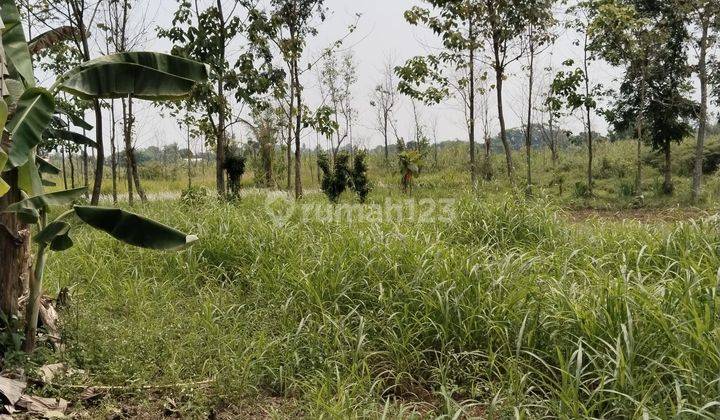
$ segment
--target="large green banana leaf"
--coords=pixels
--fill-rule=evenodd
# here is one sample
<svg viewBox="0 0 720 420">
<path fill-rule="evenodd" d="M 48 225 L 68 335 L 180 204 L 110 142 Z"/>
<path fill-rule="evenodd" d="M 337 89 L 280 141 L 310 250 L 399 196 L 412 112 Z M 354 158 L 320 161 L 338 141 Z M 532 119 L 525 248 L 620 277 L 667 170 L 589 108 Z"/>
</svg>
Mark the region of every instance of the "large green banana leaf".
<svg viewBox="0 0 720 420">
<path fill-rule="evenodd" d="M 14 117 L 7 123 L 7 128 L 11 135 L 12 144 L 9 155 L 9 161 L 12 167 L 19 167 L 26 163 L 31 157 L 33 149 L 42 141 L 42 135 L 50 122 L 55 108 L 55 100 L 47 90 L 40 88 L 32 88 L 25 91 L 21 97 Z"/>
<path fill-rule="evenodd" d="M 20 15 L 18 8 L 13 0 L 0 0 L 0 17 L 5 26 L 2 35 L 2 40 L 6 56 L 9 66 L 10 76 L 13 78 L 19 77 L 23 81 L 24 87 L 29 88 L 35 86 L 35 79 L 31 57 L 25 37 Z"/>
<path fill-rule="evenodd" d="M 6 126 L 8 117 L 9 115 L 9 109 L 7 104 L 4 99 L 0 98 L 0 134 L 3 132 Z M 1 167 L 0 170 L 2 169 Z"/>
<path fill-rule="evenodd" d="M 85 145 L 97 148 L 97 143 L 88 137 L 78 133 L 63 129 L 58 129 L 48 128 L 43 135 L 43 138 L 48 139 L 56 139 L 69 141 L 79 145 Z"/>
<path fill-rule="evenodd" d="M 114 238 L 131 245 L 143 248 L 159 250 L 177 250 L 185 247 L 197 240 L 196 236 L 183 233 L 175 229 L 133 213 L 126 212 L 120 209 L 82 206 L 74 206 L 75 213 L 81 220 L 90 226 L 110 234 Z"/>
<path fill-rule="evenodd" d="M 4 168 L 8 158 L 6 153 L 0 149 L 0 174 L 2 174 Z M 8 184 L 1 178 L 0 179 L 0 197 L 4 196 L 9 190 L 10 188 Z"/>
<path fill-rule="evenodd" d="M 99 99 L 124 98 L 130 96 L 141 99 L 157 101 L 183 99 L 189 95 L 196 83 L 205 82 L 208 77 L 208 67 L 204 64 L 172 55 L 150 52 L 128 52 L 105 56 L 84 63 L 65 74 L 58 82 L 57 87 L 62 90 L 85 99 Z"/>
<path fill-rule="evenodd" d="M 70 204 L 87 192 L 87 188 L 83 187 L 81 188 L 67 190 L 30 197 L 8 206 L 4 212 L 13 213 L 17 214 L 22 221 L 29 224 L 37 223 L 41 212 L 47 212 L 51 206 L 62 206 Z"/>
</svg>

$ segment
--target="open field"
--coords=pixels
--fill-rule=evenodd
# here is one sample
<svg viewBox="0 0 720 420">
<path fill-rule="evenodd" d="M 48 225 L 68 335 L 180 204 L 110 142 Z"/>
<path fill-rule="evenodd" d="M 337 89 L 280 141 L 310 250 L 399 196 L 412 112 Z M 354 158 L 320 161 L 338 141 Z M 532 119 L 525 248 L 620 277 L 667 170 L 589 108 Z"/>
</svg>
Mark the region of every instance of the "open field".
<svg viewBox="0 0 720 420">
<path fill-rule="evenodd" d="M 186 416 L 232 415 L 331 417 L 461 416 L 474 417 L 717 417 L 720 340 L 718 333 L 718 220 L 711 218 L 673 223 L 594 220 L 571 222 L 568 214 L 542 199 L 526 200 L 522 195 L 478 193 L 456 195 L 449 218 L 434 212 L 426 224 L 400 218 L 365 219 L 319 218 L 264 195 L 249 195 L 236 203 L 158 201 L 136 209 L 201 237 L 197 246 L 177 254 L 161 254 L 128 248 L 90 230 L 76 235 L 77 245 L 62 258 L 49 260 L 47 290 L 70 287 L 73 304 L 62 313 L 67 352 L 51 356 L 88 371 L 93 384 L 131 385 L 122 392 L 89 405 L 92 415 L 111 413 L 127 405 L 138 415 L 154 416 L 167 408 L 166 395 L 172 397 L 174 409 Z M 132 387 L 206 380 L 215 379 L 210 388 L 167 390 L 154 397 Z M 327 205 L 322 195 L 308 196 L 304 205 Z M 384 194 L 376 194 L 370 204 L 385 205 Z M 75 399 L 78 392 L 58 387 L 58 392 Z M 442 199 L 442 188 L 425 193 Z"/>
</svg>

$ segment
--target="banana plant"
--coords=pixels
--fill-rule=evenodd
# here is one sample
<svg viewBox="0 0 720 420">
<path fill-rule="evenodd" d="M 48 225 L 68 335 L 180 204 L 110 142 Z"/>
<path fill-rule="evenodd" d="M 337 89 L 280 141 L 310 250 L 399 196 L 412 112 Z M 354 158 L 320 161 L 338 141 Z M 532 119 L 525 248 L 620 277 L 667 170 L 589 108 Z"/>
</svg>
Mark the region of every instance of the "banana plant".
<svg viewBox="0 0 720 420">
<path fill-rule="evenodd" d="M 198 83 L 204 83 L 208 77 L 208 67 L 202 63 L 166 54 L 151 52 L 131 52 L 109 55 L 85 62 L 62 76 L 48 89 L 36 86 L 30 51 L 23 32 L 21 18 L 14 0 L 0 0 L 0 27 L 2 31 L 2 47 L 0 53 L 0 132 L 4 132 L 3 146 L 0 150 L 0 174 L 12 170 L 17 171 L 16 186 L 0 180 L 0 198 L 11 189 L 20 189 L 26 198 L 8 206 L 2 211 L 15 214 L 18 219 L 37 228 L 34 240 L 37 250 L 26 316 L 26 339 L 24 349 L 34 351 L 40 298 L 45 262 L 49 251 L 64 251 L 73 245 L 68 233 L 72 227 L 81 223 L 105 232 L 121 241 L 134 246 L 159 250 L 175 250 L 189 245 L 197 239 L 162 224 L 119 209 L 76 206 L 48 224 L 47 218 L 51 207 L 68 205 L 86 192 L 84 188 L 50 193 L 44 193 L 40 173 L 54 170 L 36 157 L 36 149 L 51 136 L 76 141 L 88 141 L 62 128 L 51 126 L 55 113 L 61 111 L 56 105 L 55 98 L 61 91 L 87 100 L 121 98 L 134 98 L 152 101 L 179 100 L 187 97 Z"/>
<path fill-rule="evenodd" d="M 8 207 L 4 211 L 15 213 L 23 222 L 37 227 L 37 234 L 32 238 L 37 248 L 36 258 L 33 270 L 34 274 L 30 286 L 26 317 L 25 351 L 32 351 L 35 346 L 39 309 L 45 265 L 49 251 L 60 252 L 68 250 L 74 245 L 69 235 L 72 228 L 81 225 L 86 225 L 106 233 L 120 241 L 137 247 L 158 250 L 179 250 L 189 246 L 199 238 L 193 235 L 188 235 L 177 230 L 139 215 L 115 208 L 106 208 L 75 205 L 49 223 L 47 218 L 51 208 L 71 204 L 87 192 L 85 187 L 46 194 L 27 198 Z"/>
</svg>

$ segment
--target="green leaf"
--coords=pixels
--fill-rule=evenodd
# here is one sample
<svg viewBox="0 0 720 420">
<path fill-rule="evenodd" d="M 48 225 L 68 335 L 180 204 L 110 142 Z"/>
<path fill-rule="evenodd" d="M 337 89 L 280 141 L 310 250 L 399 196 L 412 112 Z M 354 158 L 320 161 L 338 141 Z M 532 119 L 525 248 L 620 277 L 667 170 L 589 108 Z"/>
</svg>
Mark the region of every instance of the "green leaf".
<svg viewBox="0 0 720 420">
<path fill-rule="evenodd" d="M 50 122 L 55 108 L 54 98 L 47 90 L 40 88 L 32 88 L 25 91 L 21 97 L 15 114 L 6 127 L 11 135 L 12 144 L 9 155 L 9 160 L 12 167 L 19 167 L 26 163 L 31 157 L 33 149 L 42 141 L 42 135 Z"/>
<path fill-rule="evenodd" d="M 116 239 L 131 245 L 143 248 L 159 250 L 175 250 L 184 248 L 197 240 L 196 236 L 183 233 L 175 229 L 133 213 L 114 208 L 106 208 L 82 206 L 74 206 L 75 212 L 82 221 L 91 226 L 107 233 Z"/>
<path fill-rule="evenodd" d="M 80 145 L 86 145 L 95 148 L 97 147 L 97 143 L 93 140 L 82 134 L 63 129 L 59 129 L 47 128 L 43 135 L 43 139 L 55 139 L 68 141 Z"/>
<path fill-rule="evenodd" d="M 27 195 L 32 196 L 41 195 L 44 191 L 40 174 L 35 162 L 35 152 L 31 152 L 32 158 L 18 168 L 18 186 L 20 190 L 24 191 Z"/>
<path fill-rule="evenodd" d="M 69 237 L 69 233 L 71 226 L 69 223 L 62 221 L 54 221 L 47 226 L 34 237 L 34 241 L 42 245 L 47 246 L 49 245 L 51 250 L 56 251 L 63 251 L 68 249 L 73 246 L 73 240 Z"/>
<path fill-rule="evenodd" d="M 23 222 L 31 224 L 37 223 L 41 212 L 47 212 L 51 206 L 60 206 L 70 204 L 75 200 L 79 198 L 86 193 L 87 189 L 84 187 L 80 188 L 56 192 L 30 197 L 8 206 L 4 212 L 15 213 Z"/>
<path fill-rule="evenodd" d="M 56 110 L 57 113 L 62 114 L 68 117 L 73 125 L 88 130 L 94 129 L 92 125 L 86 121 L 80 116 L 75 113 L 61 107 L 58 107 Z"/>
<path fill-rule="evenodd" d="M 0 174 L 2 174 L 4 168 L 8 158 L 6 153 L 1 149 L 0 150 Z M 0 197 L 4 196 L 8 191 L 9 191 L 10 187 L 5 181 L 0 178 Z"/>
<path fill-rule="evenodd" d="M 84 63 L 65 74 L 58 82 L 60 89 L 84 99 L 100 99 L 123 98 L 130 96 L 141 99 L 158 101 L 183 99 L 189 95 L 196 83 L 205 82 L 208 78 L 208 67 L 204 64 L 172 55 L 150 52 L 129 52 L 105 56 Z"/>
<path fill-rule="evenodd" d="M 35 157 L 37 167 L 39 172 L 54 175 L 59 175 L 61 171 L 55 166 L 45 159 L 39 156 Z"/>
<path fill-rule="evenodd" d="M 6 126 L 9 113 L 9 111 L 7 103 L 1 97 L 0 99 L 0 134 L 3 132 Z M 2 170 L 2 167 L 0 167 L 0 170 Z"/>
<path fill-rule="evenodd" d="M 47 245 L 51 242 L 57 237 L 61 235 L 66 235 L 69 231 L 71 227 L 69 223 L 62 221 L 55 221 L 50 223 L 36 235 L 33 239 L 36 243 Z"/>
<path fill-rule="evenodd" d="M 2 35 L 2 40 L 9 67 L 10 76 L 21 78 L 25 87 L 30 88 L 35 86 L 35 80 L 32 62 L 25 36 L 18 8 L 13 0 L 0 0 L 0 17 L 5 26 Z"/>
</svg>

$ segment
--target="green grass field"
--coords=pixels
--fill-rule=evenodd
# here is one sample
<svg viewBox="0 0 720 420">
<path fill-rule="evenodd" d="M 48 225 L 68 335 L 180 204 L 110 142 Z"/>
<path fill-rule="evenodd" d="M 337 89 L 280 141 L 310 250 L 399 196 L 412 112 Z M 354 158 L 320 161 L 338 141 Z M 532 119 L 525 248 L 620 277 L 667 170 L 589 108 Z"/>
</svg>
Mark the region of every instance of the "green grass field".
<svg viewBox="0 0 720 420">
<path fill-rule="evenodd" d="M 561 196 L 556 186 L 549 186 L 548 155 L 537 151 L 537 187 L 531 199 L 504 179 L 497 155 L 497 180 L 482 184 L 473 192 L 462 163 L 424 171 L 410 196 L 401 194 L 396 173 L 375 159 L 370 174 L 376 185 L 367 205 L 359 206 L 348 192 L 334 208 L 317 189 L 312 172 L 303 173 L 309 193 L 297 207 L 280 192 L 249 190 L 237 202 L 159 200 L 134 207 L 136 211 L 201 237 L 196 246 L 178 253 L 157 253 L 127 247 L 102 234 L 80 229 L 74 235 L 77 246 L 65 253 L 51 255 L 44 285 L 49 295 L 69 286 L 73 303 L 61 313 L 65 352 L 36 354 L 26 367 L 59 360 L 87 372 L 86 379 L 68 378 L 43 392 L 77 401 L 79 390 L 67 384 L 115 385 L 123 387 L 83 406 L 88 417 L 102 417 L 119 411 L 130 417 L 156 418 L 171 412 L 188 418 L 287 417 L 328 418 L 510 418 L 717 418 L 720 414 L 720 295 L 720 222 L 711 216 L 719 183 L 710 176 L 701 212 L 665 218 L 658 215 L 673 208 L 683 211 L 690 180 L 678 175 L 676 196 L 662 197 L 651 187 L 659 171 L 645 167 L 646 199 L 640 222 L 580 213 L 586 208 L 621 210 L 632 206 L 633 197 L 619 195 L 617 186 L 633 175 L 614 172 L 598 177 L 595 199 L 577 198 L 568 184 Z M 599 162 L 615 172 L 632 163 L 629 144 L 599 146 Z M 183 178 L 171 182 L 160 179 L 146 181 L 148 192 L 180 191 Z M 563 160 L 568 179 L 582 174 L 582 153 L 578 152 Z M 211 187 L 212 171 L 208 168 L 194 183 Z M 208 386 L 174 385 L 211 380 Z"/>
</svg>

